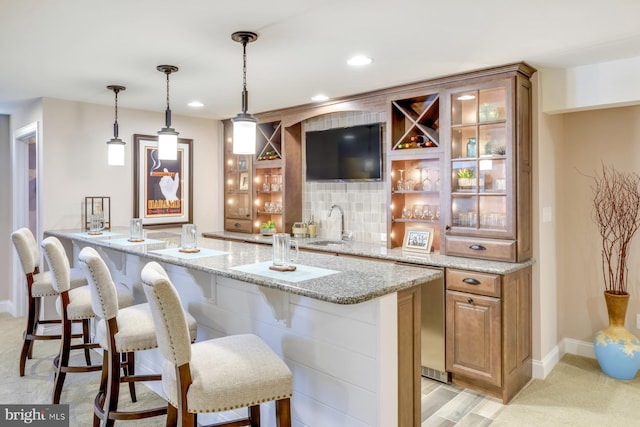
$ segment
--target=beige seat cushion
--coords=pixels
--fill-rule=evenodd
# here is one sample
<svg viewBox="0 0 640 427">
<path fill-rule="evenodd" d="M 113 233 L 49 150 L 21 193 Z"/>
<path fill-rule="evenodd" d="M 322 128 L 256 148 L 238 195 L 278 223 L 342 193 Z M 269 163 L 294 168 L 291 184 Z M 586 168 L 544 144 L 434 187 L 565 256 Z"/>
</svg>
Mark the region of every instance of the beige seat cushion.
<svg viewBox="0 0 640 427">
<path fill-rule="evenodd" d="M 193 343 L 190 367 L 193 382 L 187 393 L 188 411 L 193 413 L 204 412 L 216 412 L 254 405 L 263 402 L 290 397 L 292 393 L 292 374 L 287 366 L 259 337 L 249 334 L 242 334 Z M 177 407 L 177 392 L 176 375 L 174 365 L 165 359 L 163 364 L 162 381 L 165 393 L 172 404 Z"/>
<path fill-rule="evenodd" d="M 91 304 L 91 294 L 89 286 L 83 286 L 78 288 L 72 289 L 68 292 L 70 301 L 67 307 L 67 317 L 72 320 L 76 320 L 89 319 L 95 317 Z M 133 293 L 129 288 L 122 284 L 117 284 L 117 289 L 118 303 L 119 307 L 128 307 L 133 305 L 134 299 Z M 56 307 L 59 315 L 61 315 L 61 307 L 60 296 L 56 300 Z"/>
<path fill-rule="evenodd" d="M 53 289 L 51 271 L 47 271 L 34 275 L 34 282 L 32 286 L 32 297 L 56 296 L 59 293 Z M 70 284 L 71 290 L 87 284 L 87 280 L 82 270 L 75 268 L 70 268 Z"/>
<path fill-rule="evenodd" d="M 138 351 L 150 349 L 157 347 L 157 340 L 155 327 L 148 302 L 119 309 L 117 317 L 118 331 L 115 337 L 116 351 L 121 353 Z M 104 318 L 98 322 L 96 334 L 96 340 L 102 348 L 107 348 L 108 344 L 106 334 L 106 328 Z M 195 341 L 197 334 L 197 322 L 189 313 L 185 313 L 187 318 L 191 341 Z"/>
</svg>

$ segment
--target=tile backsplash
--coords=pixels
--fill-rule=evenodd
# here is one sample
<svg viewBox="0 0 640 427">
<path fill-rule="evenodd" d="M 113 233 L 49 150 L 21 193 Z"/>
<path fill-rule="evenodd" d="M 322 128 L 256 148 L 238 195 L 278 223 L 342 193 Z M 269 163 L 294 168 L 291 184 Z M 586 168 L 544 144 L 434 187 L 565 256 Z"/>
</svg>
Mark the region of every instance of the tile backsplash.
<svg viewBox="0 0 640 427">
<path fill-rule="evenodd" d="M 314 221 L 318 226 L 318 237 L 332 239 L 340 239 L 340 212 L 336 209 L 329 215 L 332 204 L 336 204 L 342 208 L 345 216 L 344 221 L 345 230 L 353 233 L 352 240 L 371 243 L 380 243 L 382 236 L 386 235 L 387 225 L 386 187 L 388 176 L 385 163 L 385 153 L 386 141 L 383 141 L 383 180 L 379 182 L 306 182 L 304 142 L 303 140 L 303 173 L 302 206 L 303 220 L 307 221 L 313 216 Z M 356 111 L 330 113 L 303 121 L 303 139 L 306 132 L 374 123 L 386 122 L 386 113 L 379 113 Z"/>
</svg>

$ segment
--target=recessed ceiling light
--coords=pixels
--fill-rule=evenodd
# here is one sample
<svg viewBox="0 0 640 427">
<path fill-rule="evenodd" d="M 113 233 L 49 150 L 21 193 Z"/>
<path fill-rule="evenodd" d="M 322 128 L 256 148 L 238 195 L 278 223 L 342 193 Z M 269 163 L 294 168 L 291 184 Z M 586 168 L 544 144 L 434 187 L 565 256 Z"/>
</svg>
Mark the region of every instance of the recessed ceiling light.
<svg viewBox="0 0 640 427">
<path fill-rule="evenodd" d="M 351 58 L 347 61 L 348 64 L 354 66 L 361 66 L 370 64 L 372 61 L 372 59 L 368 57 L 362 55 L 358 55 Z"/>
<path fill-rule="evenodd" d="M 325 101 L 329 99 L 329 97 L 323 94 L 320 94 L 316 95 L 311 98 L 313 100 L 311 101 L 320 102 Z"/>
<path fill-rule="evenodd" d="M 203 107 L 204 105 L 202 102 L 198 101 L 191 101 L 193 102 L 189 102 L 188 105 L 189 107 L 198 108 Z"/>
</svg>

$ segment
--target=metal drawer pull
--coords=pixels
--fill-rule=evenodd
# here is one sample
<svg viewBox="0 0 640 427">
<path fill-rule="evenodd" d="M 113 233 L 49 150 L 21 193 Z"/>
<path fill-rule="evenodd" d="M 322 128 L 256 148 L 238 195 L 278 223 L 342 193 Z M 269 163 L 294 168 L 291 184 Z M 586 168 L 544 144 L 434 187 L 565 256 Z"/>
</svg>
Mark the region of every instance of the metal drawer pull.
<svg viewBox="0 0 640 427">
<path fill-rule="evenodd" d="M 479 285 L 482 283 L 476 279 L 472 278 L 466 278 L 462 280 L 464 281 L 463 282 L 467 284 L 474 285 Z"/>
<path fill-rule="evenodd" d="M 237 228 L 241 227 L 241 224 L 240 223 L 236 223 L 233 225 Z"/>
<path fill-rule="evenodd" d="M 468 247 L 471 249 L 474 250 L 486 250 L 486 247 L 485 247 L 481 245 L 474 244 Z"/>
<path fill-rule="evenodd" d="M 468 298 L 467 302 L 470 304 L 472 304 L 474 302 L 472 298 Z"/>
</svg>

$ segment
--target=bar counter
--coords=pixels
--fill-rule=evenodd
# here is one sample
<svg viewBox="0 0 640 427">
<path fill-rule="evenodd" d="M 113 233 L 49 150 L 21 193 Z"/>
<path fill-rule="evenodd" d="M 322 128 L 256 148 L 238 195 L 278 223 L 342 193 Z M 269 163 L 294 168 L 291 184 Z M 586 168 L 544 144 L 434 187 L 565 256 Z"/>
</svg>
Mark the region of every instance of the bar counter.
<svg viewBox="0 0 640 427">
<path fill-rule="evenodd" d="M 268 269 L 272 256 L 271 246 L 203 238 L 198 239 L 199 254 L 179 253 L 180 229 L 145 230 L 145 242 L 128 243 L 129 228 L 113 228 L 98 237 L 79 230 L 46 231 L 44 236 L 55 236 L 61 240 L 73 265 L 77 263 L 77 254 L 85 246 L 94 247 L 105 260 L 115 281 L 132 287 L 137 302 L 145 302 L 140 282 L 140 273 L 145 264 L 152 260 L 162 264 L 180 294 L 183 305 L 198 321 L 198 340 L 242 333 L 253 333 L 261 337 L 289 366 L 294 375 L 294 392 L 291 405 L 293 425 L 311 427 L 342 426 L 412 426 L 420 424 L 420 287 L 442 277 L 442 270 L 401 264 L 387 260 L 300 251 L 296 272 L 274 272 Z M 156 349 L 137 355 L 138 372 L 145 373 L 160 373 L 162 360 Z M 272 403 L 262 404 L 263 426 L 273 426 L 275 408 Z M 199 422 L 210 423 L 233 418 L 233 414 L 199 416 Z M 159 383 L 150 383 L 149 387 L 162 395 Z"/>
<path fill-rule="evenodd" d="M 79 242 L 90 243 L 94 246 L 112 249 L 162 263 L 167 263 L 259 285 L 336 304 L 356 304 L 442 277 L 442 271 L 425 268 L 417 268 L 392 262 L 384 262 L 356 258 L 336 257 L 315 253 L 300 251 L 298 259 L 294 264 L 335 271 L 336 273 L 297 282 L 287 281 L 292 272 L 274 272 L 269 277 L 244 271 L 238 267 L 267 262 L 273 258 L 271 246 L 256 245 L 234 241 L 225 241 L 200 237 L 197 244 L 202 253 L 184 254 L 172 252 L 168 249 L 178 249 L 180 245 L 180 230 L 170 231 L 145 230 L 146 242 L 134 244 L 127 241 L 128 228 L 115 228 L 95 237 L 79 230 L 61 231 L 49 231 L 44 234 Z M 203 251 L 210 249 L 209 255 Z"/>
</svg>

